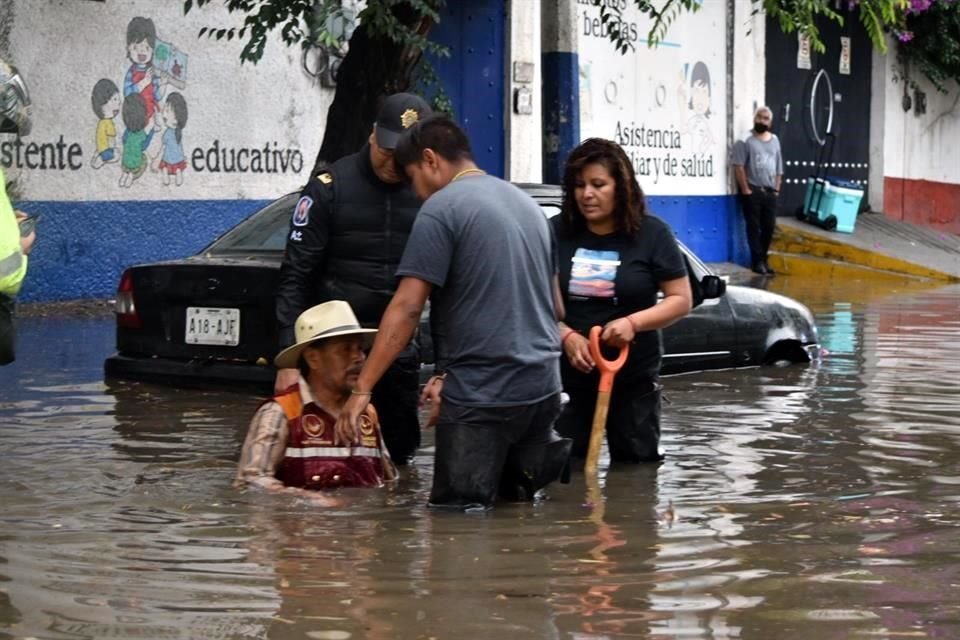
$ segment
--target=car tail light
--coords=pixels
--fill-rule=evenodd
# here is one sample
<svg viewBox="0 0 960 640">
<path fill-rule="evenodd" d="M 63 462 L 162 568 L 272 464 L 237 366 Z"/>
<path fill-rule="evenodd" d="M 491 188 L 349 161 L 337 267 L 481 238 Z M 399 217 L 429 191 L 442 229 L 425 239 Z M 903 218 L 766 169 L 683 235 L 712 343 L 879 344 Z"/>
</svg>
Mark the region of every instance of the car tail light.
<svg viewBox="0 0 960 640">
<path fill-rule="evenodd" d="M 132 276 L 129 271 L 125 271 L 122 276 L 118 288 L 115 306 L 115 312 L 118 326 L 130 328 L 141 328 L 141 322 L 135 306 Z"/>
</svg>

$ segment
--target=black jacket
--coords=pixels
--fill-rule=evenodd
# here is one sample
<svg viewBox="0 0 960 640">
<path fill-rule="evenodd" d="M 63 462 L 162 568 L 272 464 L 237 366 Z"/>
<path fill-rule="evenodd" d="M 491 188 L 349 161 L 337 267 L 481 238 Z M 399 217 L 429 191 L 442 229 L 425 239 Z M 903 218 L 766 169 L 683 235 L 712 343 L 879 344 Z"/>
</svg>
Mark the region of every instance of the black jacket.
<svg viewBox="0 0 960 640">
<path fill-rule="evenodd" d="M 403 184 L 387 184 L 378 179 L 371 166 L 369 145 L 335 162 L 328 171 L 312 177 L 302 192 L 292 217 L 281 271 L 276 303 L 280 349 L 295 343 L 294 327 L 297 316 L 310 306 L 334 299 L 347 300 L 363 326 L 376 328 L 396 288 L 396 272 L 420 204 L 410 188 Z"/>
</svg>

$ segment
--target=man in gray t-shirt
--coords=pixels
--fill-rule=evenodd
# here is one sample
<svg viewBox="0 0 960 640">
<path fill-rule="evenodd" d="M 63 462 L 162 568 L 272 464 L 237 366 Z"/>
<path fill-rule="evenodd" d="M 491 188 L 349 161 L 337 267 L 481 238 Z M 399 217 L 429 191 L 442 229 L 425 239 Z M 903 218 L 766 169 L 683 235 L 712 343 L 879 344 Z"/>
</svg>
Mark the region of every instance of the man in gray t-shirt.
<svg viewBox="0 0 960 640">
<path fill-rule="evenodd" d="M 554 271 L 552 237 L 545 217 L 537 203 L 512 184 L 485 174 L 465 174 L 431 197 L 420 211 L 398 271 L 398 277 L 415 277 L 432 284 L 431 313 L 440 367 L 445 370 L 443 398 L 459 405 L 483 407 L 504 407 L 536 403 L 559 392 L 559 339 L 551 284 Z"/>
<path fill-rule="evenodd" d="M 423 201 L 398 270 L 399 286 L 381 321 L 378 336 L 351 397 L 337 423 L 337 433 L 347 440 L 355 437 L 357 419 L 369 400 L 368 392 L 416 330 L 420 312 L 429 296 L 439 372 L 426 385 L 422 396 L 440 410 L 430 418 L 438 420 L 431 506 L 471 510 L 490 508 L 496 498 L 530 499 L 545 485 L 561 476 L 571 443 L 557 436 L 552 427 L 560 411 L 559 343 L 555 254 L 552 235 L 540 207 L 518 188 L 477 168 L 464 132 L 448 118 L 437 115 L 413 124 L 398 143 L 394 157 Z"/>
<path fill-rule="evenodd" d="M 774 231 L 778 198 L 783 174 L 783 163 L 781 149 L 778 137 L 770 131 L 772 112 L 768 107 L 761 107 L 755 112 L 753 130 L 750 137 L 734 146 L 733 162 L 745 219 L 748 243 L 750 248 L 753 272 L 765 275 L 775 274 L 768 264 L 768 253 Z"/>
</svg>

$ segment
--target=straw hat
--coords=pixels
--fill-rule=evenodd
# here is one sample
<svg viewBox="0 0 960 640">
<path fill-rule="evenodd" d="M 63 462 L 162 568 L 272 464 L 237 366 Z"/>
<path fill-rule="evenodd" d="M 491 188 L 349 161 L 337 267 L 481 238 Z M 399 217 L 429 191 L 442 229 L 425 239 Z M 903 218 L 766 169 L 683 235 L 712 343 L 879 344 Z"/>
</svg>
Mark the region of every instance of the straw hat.
<svg viewBox="0 0 960 640">
<path fill-rule="evenodd" d="M 336 300 L 317 305 L 303 312 L 297 319 L 295 326 L 296 343 L 280 352 L 274 361 L 277 368 L 296 368 L 302 351 L 309 345 L 318 341 L 344 335 L 363 334 L 366 349 L 372 344 L 376 329 L 366 329 L 361 327 L 349 304 L 344 301 Z"/>
</svg>

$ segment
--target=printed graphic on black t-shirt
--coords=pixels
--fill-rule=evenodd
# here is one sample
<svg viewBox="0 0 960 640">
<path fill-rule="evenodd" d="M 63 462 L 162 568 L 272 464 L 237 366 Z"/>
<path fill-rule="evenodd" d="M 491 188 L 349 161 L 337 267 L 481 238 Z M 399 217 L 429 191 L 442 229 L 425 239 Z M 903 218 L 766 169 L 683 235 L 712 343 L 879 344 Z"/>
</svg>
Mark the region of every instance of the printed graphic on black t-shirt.
<svg viewBox="0 0 960 640">
<path fill-rule="evenodd" d="M 612 298 L 616 296 L 615 286 L 617 271 L 621 263 L 619 251 L 594 250 L 582 248 L 577 248 L 572 259 L 569 287 L 568 291 L 571 296 L 587 298 Z"/>
<path fill-rule="evenodd" d="M 640 229 L 632 236 L 620 233 L 599 235 L 584 231 L 574 237 L 561 232 L 560 219 L 555 219 L 553 223 L 558 234 L 557 248 L 560 288 L 563 293 L 566 313 L 565 323 L 586 336 L 594 325 L 602 327 L 616 319 L 654 306 L 663 282 L 686 276 L 686 269 L 675 236 L 667 224 L 653 216 L 643 218 Z M 636 335 L 627 363 L 618 374 L 618 380 L 630 379 L 632 375 L 646 376 L 655 375 L 660 366 L 660 347 L 658 331 L 643 331 Z M 617 356 L 614 351 L 606 357 Z"/>
</svg>

